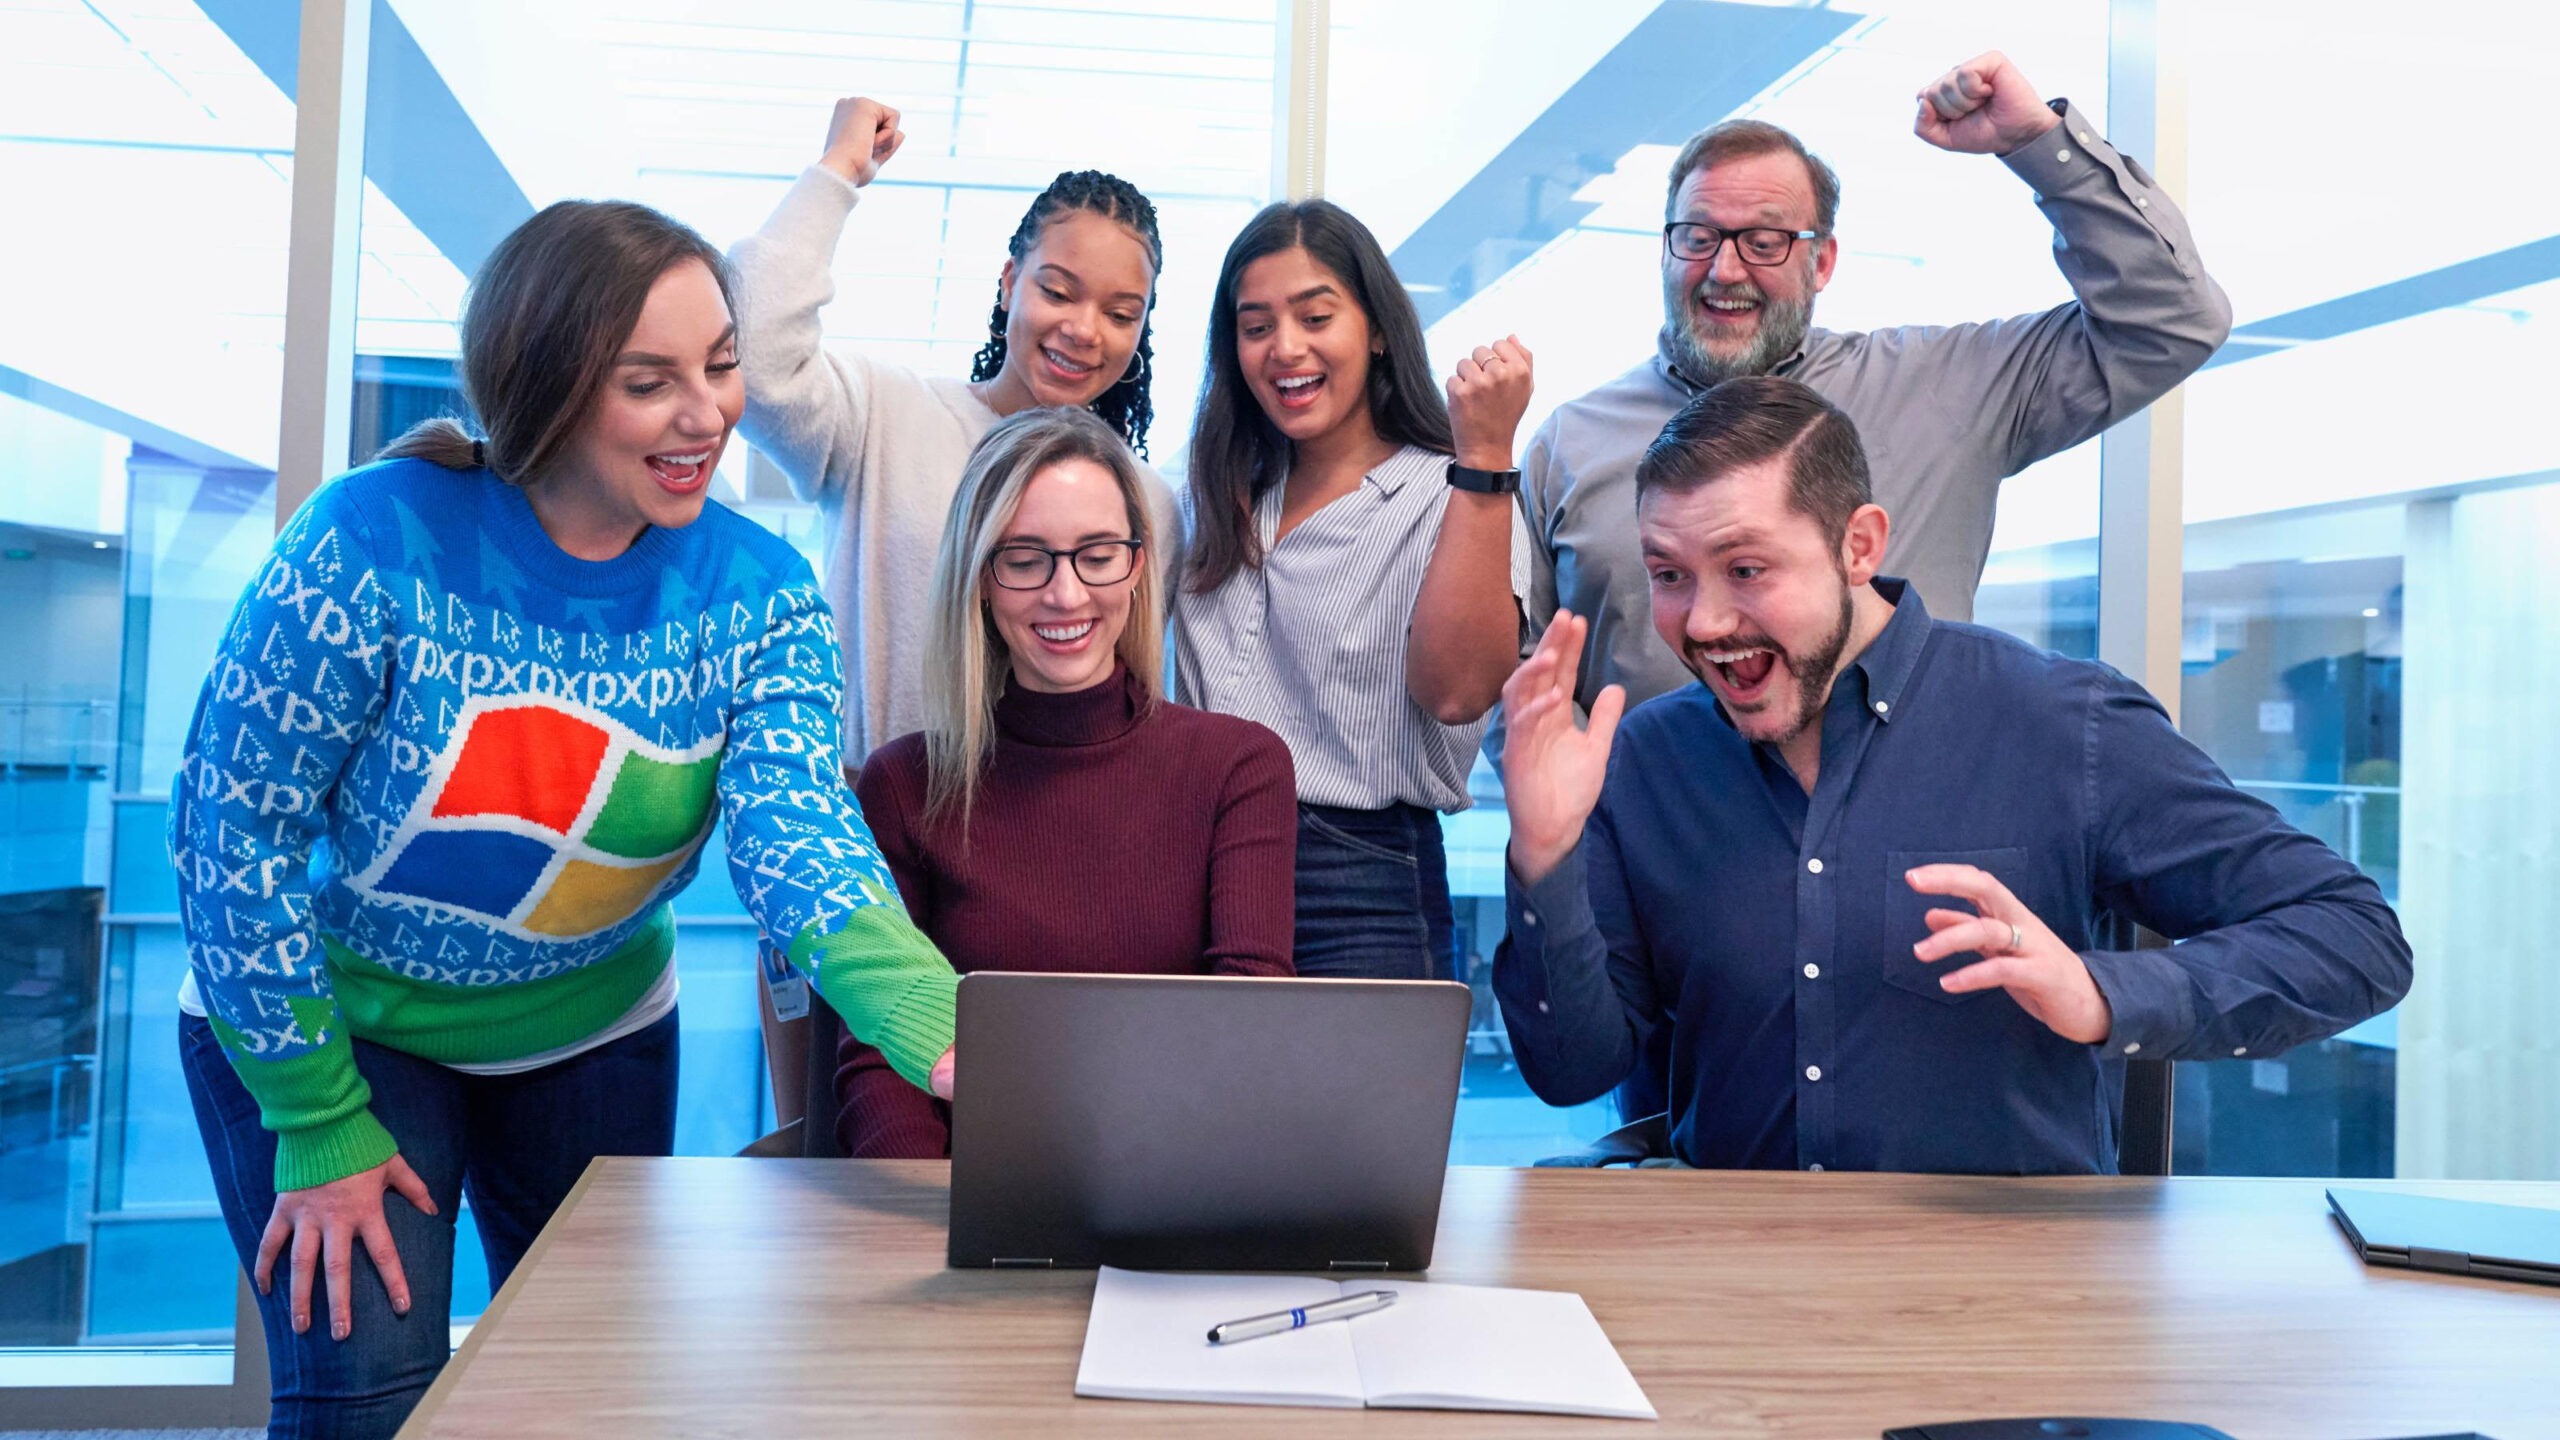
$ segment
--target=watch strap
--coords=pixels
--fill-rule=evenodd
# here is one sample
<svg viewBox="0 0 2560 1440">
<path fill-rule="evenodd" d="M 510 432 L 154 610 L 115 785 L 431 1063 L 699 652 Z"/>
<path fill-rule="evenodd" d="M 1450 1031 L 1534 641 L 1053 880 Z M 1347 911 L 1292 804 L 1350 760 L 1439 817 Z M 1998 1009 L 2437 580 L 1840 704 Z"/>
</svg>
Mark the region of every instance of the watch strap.
<svg viewBox="0 0 2560 1440">
<path fill-rule="evenodd" d="M 1474 493 L 1508 495 L 1517 493 L 1521 483 L 1521 471 L 1516 468 L 1500 470 L 1485 470 L 1462 466 L 1452 459 L 1447 468 L 1447 480 L 1451 486 Z"/>
</svg>

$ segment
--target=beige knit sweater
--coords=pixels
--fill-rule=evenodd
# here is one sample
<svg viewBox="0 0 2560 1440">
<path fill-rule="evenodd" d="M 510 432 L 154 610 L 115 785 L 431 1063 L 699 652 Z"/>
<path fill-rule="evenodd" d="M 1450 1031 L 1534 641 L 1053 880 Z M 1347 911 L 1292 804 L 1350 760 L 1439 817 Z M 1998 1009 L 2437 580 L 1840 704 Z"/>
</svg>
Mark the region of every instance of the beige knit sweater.
<svg viewBox="0 0 2560 1440">
<path fill-rule="evenodd" d="M 797 494 L 818 504 L 822 521 L 821 580 L 841 635 L 845 674 L 844 754 L 850 766 L 890 739 L 923 727 L 923 667 L 945 660 L 926 653 L 932 568 L 948 512 L 969 453 L 998 418 L 960 378 L 930 377 L 856 352 L 822 350 L 820 312 L 834 297 L 832 259 L 860 190 L 829 170 L 814 165 L 798 178 L 762 228 L 730 251 L 739 281 L 739 352 L 748 395 L 741 433 L 783 469 Z M 1159 562 L 1172 552 L 1178 534 L 1169 489 L 1153 470 L 1142 465 L 1157 511 Z M 990 278 L 1002 260 L 989 256 Z"/>
</svg>

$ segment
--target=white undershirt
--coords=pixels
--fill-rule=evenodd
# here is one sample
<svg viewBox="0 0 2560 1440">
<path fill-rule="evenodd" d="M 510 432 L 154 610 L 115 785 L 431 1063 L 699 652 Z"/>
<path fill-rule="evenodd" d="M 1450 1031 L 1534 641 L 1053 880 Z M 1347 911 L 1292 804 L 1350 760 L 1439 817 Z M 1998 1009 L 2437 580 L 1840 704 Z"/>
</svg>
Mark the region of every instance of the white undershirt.
<svg viewBox="0 0 2560 1440">
<path fill-rule="evenodd" d="M 679 986 L 672 957 L 654 982 L 620 1018 L 596 1033 L 569 1044 L 512 1060 L 484 1063 L 447 1063 L 445 1067 L 460 1073 L 482 1076 L 499 1076 L 521 1074 L 555 1064 L 645 1029 L 676 1009 Z M 182 981 L 178 997 L 179 1009 L 188 1016 L 205 1017 L 207 1013 L 192 968 Z"/>
</svg>

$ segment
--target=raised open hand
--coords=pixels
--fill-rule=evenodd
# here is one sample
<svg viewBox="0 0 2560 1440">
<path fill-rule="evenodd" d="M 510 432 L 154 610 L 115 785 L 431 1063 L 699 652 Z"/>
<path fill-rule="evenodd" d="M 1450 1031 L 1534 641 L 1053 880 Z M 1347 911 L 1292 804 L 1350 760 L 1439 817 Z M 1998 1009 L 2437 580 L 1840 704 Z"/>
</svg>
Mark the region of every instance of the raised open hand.
<svg viewBox="0 0 2560 1440">
<path fill-rule="evenodd" d="M 1574 692 L 1589 621 L 1560 609 L 1530 658 L 1516 669 L 1502 689 L 1506 731 L 1501 766 L 1511 825 L 1510 865 L 1523 882 L 1534 885 L 1553 871 L 1579 842 L 1585 824 L 1600 795 L 1613 736 L 1626 702 L 1623 686 L 1605 688 L 1592 706 L 1587 729 L 1576 724 Z"/>
</svg>

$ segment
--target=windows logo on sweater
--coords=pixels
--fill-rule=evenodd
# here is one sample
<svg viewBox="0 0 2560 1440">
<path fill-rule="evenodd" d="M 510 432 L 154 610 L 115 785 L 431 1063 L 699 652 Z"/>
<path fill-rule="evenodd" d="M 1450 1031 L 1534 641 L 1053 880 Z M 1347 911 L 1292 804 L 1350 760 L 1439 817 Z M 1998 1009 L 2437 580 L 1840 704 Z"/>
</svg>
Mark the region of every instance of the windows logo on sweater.
<svg viewBox="0 0 2560 1440">
<path fill-rule="evenodd" d="M 681 752 L 650 744 L 600 711 L 553 696 L 470 699 L 432 766 L 426 787 L 355 888 L 378 899 L 421 902 L 469 913 L 495 929 L 524 940 L 559 940 L 600 932 L 642 911 L 709 836 L 722 738 L 715 735 Z"/>
</svg>

